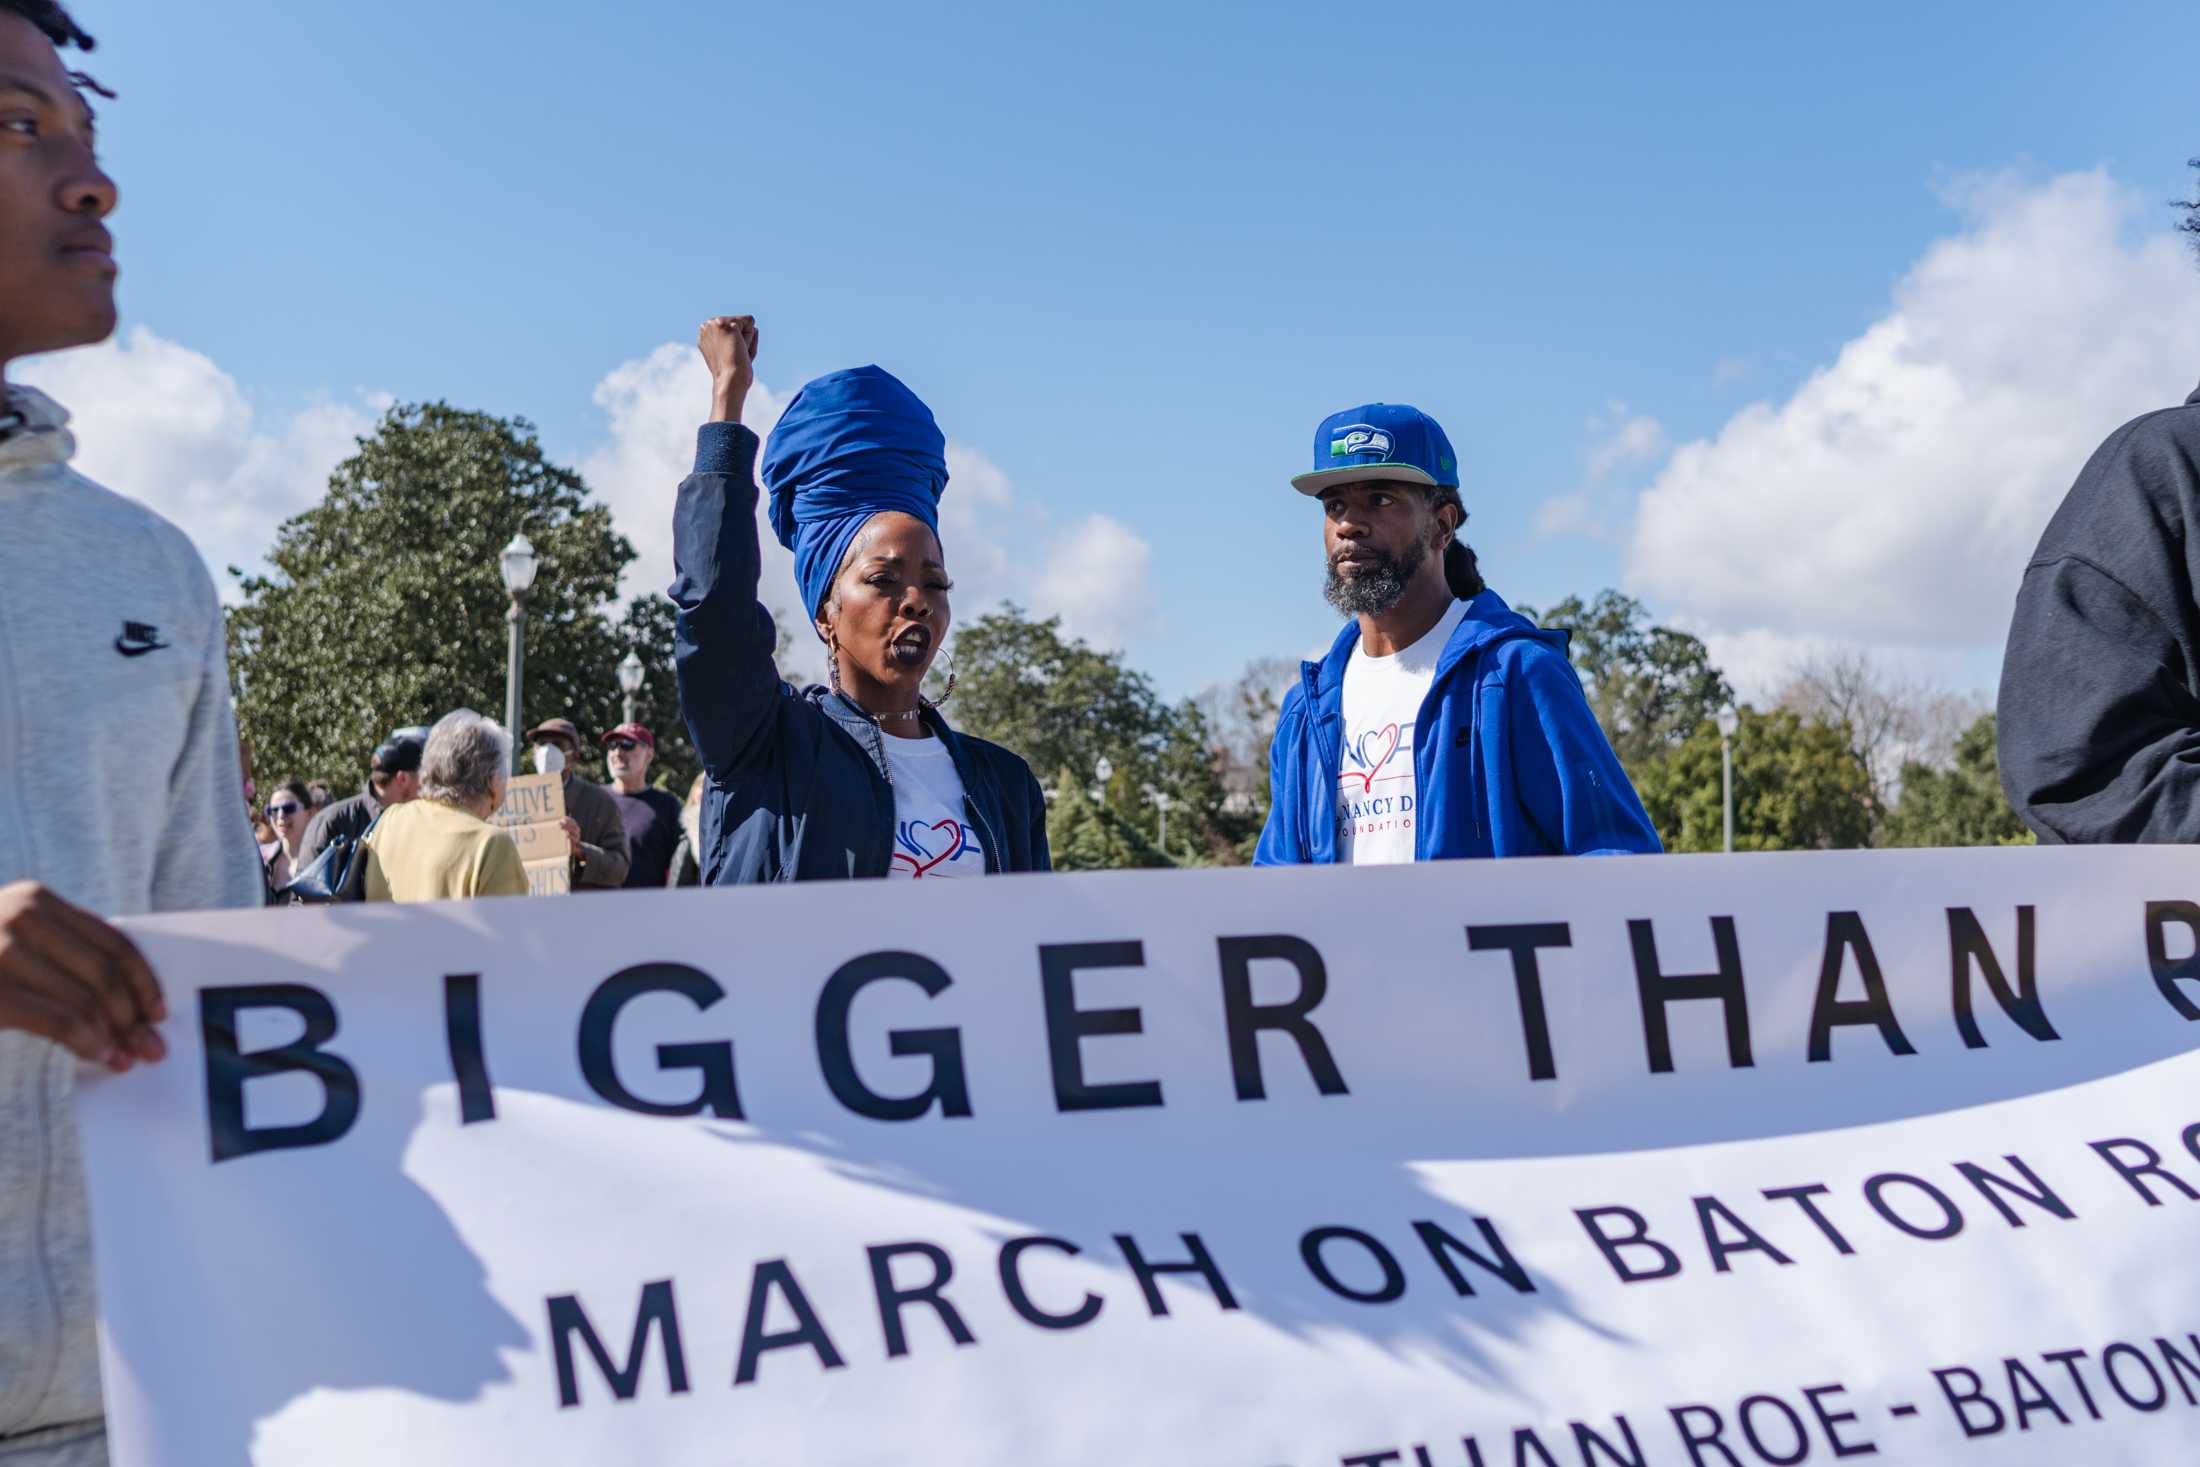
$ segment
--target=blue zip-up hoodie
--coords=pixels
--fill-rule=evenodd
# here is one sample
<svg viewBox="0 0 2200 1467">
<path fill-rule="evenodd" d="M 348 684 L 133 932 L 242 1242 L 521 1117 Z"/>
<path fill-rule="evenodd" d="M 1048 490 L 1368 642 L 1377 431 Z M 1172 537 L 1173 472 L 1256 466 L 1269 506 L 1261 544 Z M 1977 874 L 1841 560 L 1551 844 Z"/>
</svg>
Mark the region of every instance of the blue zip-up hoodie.
<svg viewBox="0 0 2200 1467">
<path fill-rule="evenodd" d="M 1663 849 L 1638 797 L 1591 711 L 1565 650 L 1567 633 L 1539 629 L 1487 589 L 1474 596 L 1444 648 L 1415 728 L 1415 859 L 1649 853 Z M 1341 770 L 1343 675 L 1360 633 L 1352 620 L 1322 661 L 1302 664 L 1301 682 L 1286 694 L 1271 748 L 1271 810 L 1254 858 L 1256 866 L 1339 861 L 1336 803 Z"/>
<path fill-rule="evenodd" d="M 676 663 L 684 720 L 708 773 L 701 820 L 703 881 L 718 885 L 887 875 L 893 858 L 894 795 L 877 752 L 881 736 L 868 717 L 844 697 L 819 686 L 798 693 L 780 680 L 774 663 L 777 635 L 770 613 L 757 601 L 760 562 L 753 469 L 760 440 L 741 424 L 709 423 L 700 430 L 695 471 L 680 484 L 674 517 L 676 578 L 668 593 L 677 606 Z M 935 712 L 925 722 L 946 747 L 966 792 L 966 818 L 979 834 L 988 873 L 1051 870 L 1042 791 L 1024 759 L 986 740 L 955 734 Z"/>
</svg>

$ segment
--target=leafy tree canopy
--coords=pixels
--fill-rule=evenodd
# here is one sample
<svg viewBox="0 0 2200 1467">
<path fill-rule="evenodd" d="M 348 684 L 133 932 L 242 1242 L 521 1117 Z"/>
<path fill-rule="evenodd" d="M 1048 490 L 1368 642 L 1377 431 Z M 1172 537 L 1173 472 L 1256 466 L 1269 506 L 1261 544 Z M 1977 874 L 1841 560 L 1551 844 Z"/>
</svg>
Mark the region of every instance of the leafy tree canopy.
<svg viewBox="0 0 2200 1467">
<path fill-rule="evenodd" d="M 243 578 L 244 602 L 229 614 L 231 666 L 243 736 L 251 742 L 262 778 L 295 774 L 351 789 L 361 785 L 370 751 L 394 727 L 427 722 L 460 705 L 503 717 L 508 601 L 498 570 L 498 553 L 515 533 L 524 532 L 539 553 L 540 571 L 526 604 L 523 726 L 553 716 L 571 717 L 589 737 L 617 723 L 621 708 L 615 670 L 627 648 L 605 613 L 633 551 L 576 474 L 545 459 L 531 424 L 434 403 L 394 405 L 332 475 L 324 502 L 281 525 L 270 558 L 272 574 Z M 669 621 L 662 640 L 640 650 L 655 679 L 670 677 Z M 650 706 L 660 729 L 678 727 L 675 701 L 668 721 L 661 694 Z"/>
<path fill-rule="evenodd" d="M 1733 698 L 1733 691 L 1698 637 L 1649 622 L 1647 610 L 1637 600 L 1607 588 L 1587 604 L 1574 595 L 1539 613 L 1523 605 L 1520 612 L 1543 626 L 1571 631 L 1569 651 L 1595 714 L 1623 764 L 1633 773 L 1683 742 Z"/>
<path fill-rule="evenodd" d="M 959 728 L 1001 744 L 1025 758 L 1044 785 L 1091 784 L 1103 756 L 1112 766 L 1108 808 L 1159 840 L 1159 812 L 1149 792 L 1169 795 L 1168 838 L 1171 852 L 1199 860 L 1228 860 L 1241 835 L 1224 805 L 1224 791 L 1206 719 L 1193 702 L 1171 704 L 1162 699 L 1146 676 L 1127 667 L 1120 652 L 1102 651 L 1062 634 L 1058 618 L 1033 620 L 1011 605 L 959 627 L 950 644 L 958 683 L 947 712 Z"/>
<path fill-rule="evenodd" d="M 1736 851 L 1804 850 L 1863 847 L 1871 842 L 1867 776 L 1850 751 L 1848 730 L 1781 709 L 1763 713 L 1744 705 L 1733 743 Z M 1635 776 L 1639 793 L 1669 851 L 1717 852 L 1723 841 L 1721 746 L 1715 726 L 1706 720 L 1675 750 L 1643 767 Z"/>
<path fill-rule="evenodd" d="M 1123 817 L 1112 799 L 1106 807 L 1094 803 L 1076 777 L 1066 775 L 1054 786 L 1048 810 L 1049 837 L 1054 865 L 1060 871 L 1078 871 L 1168 867 L 1177 864 L 1158 850 L 1144 832 Z"/>
<path fill-rule="evenodd" d="M 1965 846 L 2030 844 L 2037 840 L 2006 800 L 1999 779 L 1995 715 L 1988 711 L 1957 738 L 1952 768 L 1941 768 L 1918 762 L 1906 763 L 1902 770 L 1900 800 L 1885 824 L 1881 843 L 1891 846 Z"/>
<path fill-rule="evenodd" d="M 1284 694 L 1299 678 L 1299 664 L 1292 660 L 1269 657 L 1254 660 L 1231 682 L 1210 687 L 1196 700 L 1212 734 L 1216 767 L 1224 790 L 1223 814 L 1218 822 L 1231 842 L 1235 862 L 1250 863 L 1271 803 L 1271 746 Z"/>
</svg>

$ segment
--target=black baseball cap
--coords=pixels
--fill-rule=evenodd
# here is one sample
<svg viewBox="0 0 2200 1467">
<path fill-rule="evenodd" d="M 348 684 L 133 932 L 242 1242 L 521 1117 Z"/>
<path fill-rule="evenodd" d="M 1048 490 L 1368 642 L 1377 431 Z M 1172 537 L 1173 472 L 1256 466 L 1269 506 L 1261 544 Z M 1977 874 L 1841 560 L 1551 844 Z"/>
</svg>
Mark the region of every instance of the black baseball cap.
<svg viewBox="0 0 2200 1467">
<path fill-rule="evenodd" d="M 396 730 L 373 752 L 371 766 L 373 773 L 387 775 L 419 771 L 429 730 L 424 726 L 414 726 Z"/>
</svg>

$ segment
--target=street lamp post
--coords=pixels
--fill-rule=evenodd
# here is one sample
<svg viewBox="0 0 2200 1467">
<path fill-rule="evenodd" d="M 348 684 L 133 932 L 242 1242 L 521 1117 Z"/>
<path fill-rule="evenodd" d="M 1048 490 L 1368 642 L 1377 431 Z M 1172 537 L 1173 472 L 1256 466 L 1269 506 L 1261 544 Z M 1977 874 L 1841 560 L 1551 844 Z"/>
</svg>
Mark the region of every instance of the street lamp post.
<svg viewBox="0 0 2200 1467">
<path fill-rule="evenodd" d="M 617 675 L 622 694 L 623 713 L 621 722 L 632 723 L 636 721 L 635 700 L 643 685 L 645 677 L 645 668 L 635 651 L 630 649 L 626 656 L 618 666 Z"/>
<path fill-rule="evenodd" d="M 1718 710 L 1715 720 L 1722 741 L 1723 851 L 1730 854 L 1734 849 L 1734 814 L 1732 740 L 1738 730 L 1739 718 L 1737 710 L 1730 705 Z"/>
<path fill-rule="evenodd" d="M 501 575 L 511 601 L 508 617 L 509 632 L 506 700 L 506 725 L 512 736 L 512 773 L 519 771 L 523 653 L 522 632 L 526 597 L 537 576 L 538 560 L 535 550 L 523 534 L 516 534 L 499 555 Z"/>
<path fill-rule="evenodd" d="M 1156 806 L 1158 813 L 1158 848 L 1164 855 L 1167 851 L 1167 816 L 1172 804 L 1171 796 L 1165 791 L 1149 788 L 1147 792 L 1150 802 Z"/>
<path fill-rule="evenodd" d="M 1097 803 L 1105 807 L 1107 800 L 1107 788 L 1114 772 L 1114 768 L 1111 761 L 1103 754 L 1096 762 L 1094 769 L 1095 780 L 1094 797 Z"/>
</svg>

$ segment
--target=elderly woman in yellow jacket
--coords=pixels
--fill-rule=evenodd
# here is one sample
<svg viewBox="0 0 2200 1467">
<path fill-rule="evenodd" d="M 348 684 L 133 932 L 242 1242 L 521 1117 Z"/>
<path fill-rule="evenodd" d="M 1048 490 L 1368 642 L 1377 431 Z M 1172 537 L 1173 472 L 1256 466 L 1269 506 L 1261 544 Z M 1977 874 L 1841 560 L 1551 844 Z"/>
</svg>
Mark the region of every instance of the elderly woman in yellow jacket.
<svg viewBox="0 0 2200 1467">
<path fill-rule="evenodd" d="M 496 722 L 463 708 L 447 715 L 432 728 L 421 758 L 419 798 L 386 809 L 366 839 L 365 898 L 370 901 L 424 901 L 527 894 L 528 880 L 516 845 L 489 820 L 503 800 L 511 752 L 511 735 Z"/>
</svg>

